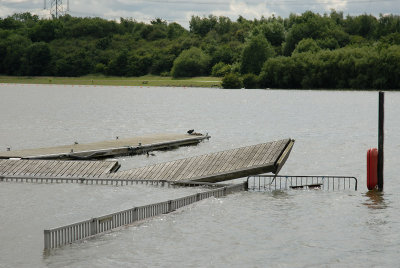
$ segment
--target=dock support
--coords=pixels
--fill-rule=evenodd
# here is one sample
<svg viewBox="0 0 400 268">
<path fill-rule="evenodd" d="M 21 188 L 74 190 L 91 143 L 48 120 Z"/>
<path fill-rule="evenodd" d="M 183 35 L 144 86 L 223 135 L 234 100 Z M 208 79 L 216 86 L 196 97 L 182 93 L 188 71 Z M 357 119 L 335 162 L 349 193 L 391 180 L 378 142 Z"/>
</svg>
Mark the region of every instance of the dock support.
<svg viewBox="0 0 400 268">
<path fill-rule="evenodd" d="M 383 191 L 384 179 L 384 92 L 379 92 L 379 119 L 378 126 L 379 124 L 378 135 L 378 165 L 377 169 L 378 173 L 378 189 L 379 191 Z"/>
</svg>

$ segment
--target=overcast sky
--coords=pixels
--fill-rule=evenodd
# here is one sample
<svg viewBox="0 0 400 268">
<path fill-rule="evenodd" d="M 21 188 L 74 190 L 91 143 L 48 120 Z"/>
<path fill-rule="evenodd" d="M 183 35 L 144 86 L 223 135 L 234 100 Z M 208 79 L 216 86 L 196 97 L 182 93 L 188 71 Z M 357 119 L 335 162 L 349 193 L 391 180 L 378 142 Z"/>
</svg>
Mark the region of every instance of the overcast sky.
<svg viewBox="0 0 400 268">
<path fill-rule="evenodd" d="M 265 1 L 247 0 L 175 0 L 118 0 L 114 1 L 104 0 L 69 0 L 69 14 L 76 16 L 102 17 L 107 19 L 132 18 L 138 21 L 143 21 L 147 22 L 155 18 L 160 18 L 171 22 L 175 21 L 187 28 L 191 15 L 207 16 L 211 14 L 219 16 L 227 16 L 235 21 L 239 15 L 249 19 L 260 18 L 261 16 L 268 17 L 274 14 L 277 16 L 287 17 L 290 13 L 301 13 L 307 10 L 323 14 L 333 9 L 344 12 L 344 14 L 357 15 L 365 13 L 376 15 L 389 13 L 400 14 L 400 0 L 349 0 L 345 1 L 339 0 L 269 0 Z M 0 17 L 5 17 L 14 13 L 29 12 L 43 16 L 49 15 L 49 11 L 44 10 L 44 0 L 0 0 Z M 64 10 L 67 6 L 67 0 L 58 0 L 64 3 Z M 47 0 L 47 6 L 49 8 L 51 0 Z"/>
</svg>

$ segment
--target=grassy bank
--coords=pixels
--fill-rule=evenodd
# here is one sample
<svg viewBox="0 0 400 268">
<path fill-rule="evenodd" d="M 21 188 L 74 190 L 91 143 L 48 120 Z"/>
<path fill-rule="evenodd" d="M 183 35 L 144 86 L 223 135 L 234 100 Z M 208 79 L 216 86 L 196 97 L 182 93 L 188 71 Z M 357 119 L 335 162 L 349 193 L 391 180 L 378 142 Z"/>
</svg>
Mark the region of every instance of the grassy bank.
<svg viewBox="0 0 400 268">
<path fill-rule="evenodd" d="M 130 86 L 149 86 L 172 87 L 221 87 L 221 78 L 215 77 L 205 77 L 183 78 L 176 79 L 171 77 L 152 76 L 132 77 L 119 77 L 97 76 L 69 77 L 34 77 L 0 76 L 0 83 L 38 84 L 53 84 L 76 85 L 95 85 Z"/>
</svg>

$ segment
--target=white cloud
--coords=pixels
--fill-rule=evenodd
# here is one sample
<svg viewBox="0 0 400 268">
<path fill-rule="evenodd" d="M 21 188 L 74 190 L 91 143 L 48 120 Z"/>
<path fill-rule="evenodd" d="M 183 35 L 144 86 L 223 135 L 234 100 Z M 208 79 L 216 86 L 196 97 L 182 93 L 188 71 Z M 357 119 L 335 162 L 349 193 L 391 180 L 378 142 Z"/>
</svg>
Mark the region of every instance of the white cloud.
<svg viewBox="0 0 400 268">
<path fill-rule="evenodd" d="M 345 10 L 347 10 L 348 2 L 347 0 L 328 0 L 330 1 L 324 0 L 316 0 L 317 3 L 322 5 L 323 6 L 325 11 L 329 11 L 332 9 L 334 9 L 338 11 Z"/>
</svg>

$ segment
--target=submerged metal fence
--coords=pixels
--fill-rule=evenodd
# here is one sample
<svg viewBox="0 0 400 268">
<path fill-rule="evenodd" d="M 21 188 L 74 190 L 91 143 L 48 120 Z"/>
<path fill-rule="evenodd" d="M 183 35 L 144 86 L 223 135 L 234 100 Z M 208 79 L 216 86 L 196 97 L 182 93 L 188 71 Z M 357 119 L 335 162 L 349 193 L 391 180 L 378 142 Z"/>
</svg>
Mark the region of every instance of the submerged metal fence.
<svg viewBox="0 0 400 268">
<path fill-rule="evenodd" d="M 281 175 L 277 176 L 271 175 L 260 175 L 258 176 L 249 176 L 247 180 L 248 186 L 248 191 L 267 191 L 278 190 L 301 189 L 318 189 L 329 190 L 333 191 L 340 190 L 352 189 L 357 190 L 358 182 L 355 177 L 337 176 L 289 176 Z"/>
<path fill-rule="evenodd" d="M 158 180 L 146 180 L 124 179 L 98 178 L 91 178 L 69 177 L 61 177 L 39 176 L 35 177 L 29 176 L 12 176 L 6 175 L 4 176 L 0 176 L 0 182 L 16 182 L 39 183 L 77 183 L 91 185 L 114 185 L 118 186 L 138 184 L 154 185 L 169 186 L 176 183 L 174 181 Z"/>
<path fill-rule="evenodd" d="M 44 230 L 44 250 L 55 248 L 88 238 L 132 223 L 159 215 L 169 213 L 175 210 L 210 197 L 214 197 L 218 198 L 237 191 L 247 190 L 247 183 L 245 183 L 228 186 L 176 199 L 158 203 L 142 206 L 106 215 L 61 227 Z"/>
</svg>

